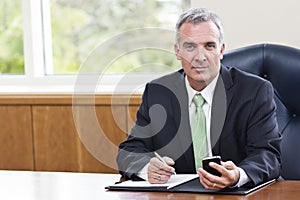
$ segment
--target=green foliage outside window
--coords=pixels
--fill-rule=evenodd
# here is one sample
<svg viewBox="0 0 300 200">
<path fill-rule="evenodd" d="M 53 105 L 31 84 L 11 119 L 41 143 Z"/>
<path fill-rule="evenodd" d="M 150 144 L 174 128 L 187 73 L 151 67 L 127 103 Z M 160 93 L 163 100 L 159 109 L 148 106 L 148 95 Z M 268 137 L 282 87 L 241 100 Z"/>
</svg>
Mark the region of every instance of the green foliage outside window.
<svg viewBox="0 0 300 200">
<path fill-rule="evenodd" d="M 54 62 L 54 74 L 76 73 L 83 62 L 93 49 L 106 40 L 111 39 L 114 35 L 123 33 L 122 32 L 139 28 L 152 27 L 158 27 L 167 28 L 173 30 L 178 16 L 184 8 L 188 1 L 184 0 L 174 0 L 172 1 L 160 0 L 89 0 L 51 0 L 52 37 Z M 118 59 L 112 65 L 105 73 L 122 73 L 130 71 L 136 66 L 143 65 L 143 63 L 157 63 L 173 67 L 166 70 L 171 71 L 178 68 L 178 62 L 173 54 L 160 51 L 150 50 L 145 49 L 140 51 L 134 52 Z M 152 67 L 147 71 L 142 72 L 163 72 L 166 68 Z M 109 57 L 109 51 L 103 56 Z M 174 14 L 172 17 L 168 13 Z"/>
<path fill-rule="evenodd" d="M 23 24 L 21 6 L 22 8 L 22 1 L 18 0 L 1 0 L 0 3 L 0 74 L 24 74 L 24 66 L 23 45 Z"/>
</svg>

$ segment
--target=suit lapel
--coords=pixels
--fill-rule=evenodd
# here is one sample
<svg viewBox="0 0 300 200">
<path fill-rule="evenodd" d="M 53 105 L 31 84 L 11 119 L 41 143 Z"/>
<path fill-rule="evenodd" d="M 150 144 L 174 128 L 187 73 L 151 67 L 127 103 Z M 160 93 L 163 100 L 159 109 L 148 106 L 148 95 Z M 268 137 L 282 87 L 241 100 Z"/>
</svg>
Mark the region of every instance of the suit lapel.
<svg viewBox="0 0 300 200">
<path fill-rule="evenodd" d="M 181 114 L 176 117 L 175 118 L 175 123 L 178 128 L 177 137 L 178 135 L 178 148 L 180 148 L 180 152 L 184 157 L 187 163 L 186 168 L 191 167 L 191 170 L 194 170 L 194 157 L 190 147 L 192 143 L 191 132 L 189 117 L 188 96 L 185 84 L 185 75 L 182 69 L 178 73 L 179 77 L 177 75 L 177 79 L 174 83 L 173 93 L 176 95 L 180 105 Z M 180 80 L 179 82 L 178 79 Z"/>
<path fill-rule="evenodd" d="M 211 140 L 211 145 L 213 152 L 213 154 L 219 154 L 220 150 L 218 145 L 216 145 L 220 137 L 223 130 L 228 108 L 232 99 L 233 96 L 231 88 L 233 85 L 232 79 L 230 73 L 228 69 L 224 67 L 221 67 L 220 75 L 217 82 L 213 98 L 211 114 L 211 134 L 210 132 Z"/>
<path fill-rule="evenodd" d="M 225 87 L 223 81 L 222 76 L 219 76 L 214 93 L 213 98 L 211 112 L 210 136 L 211 142 L 211 148 L 214 149 L 218 140 L 220 137 L 224 124 L 225 121 L 227 108 Z"/>
</svg>

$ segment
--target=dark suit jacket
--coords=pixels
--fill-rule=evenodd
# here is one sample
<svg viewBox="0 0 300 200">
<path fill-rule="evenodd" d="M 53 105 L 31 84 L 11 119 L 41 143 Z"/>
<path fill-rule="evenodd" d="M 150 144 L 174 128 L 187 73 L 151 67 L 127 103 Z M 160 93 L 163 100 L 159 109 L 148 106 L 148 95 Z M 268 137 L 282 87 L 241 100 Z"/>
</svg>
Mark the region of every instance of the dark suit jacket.
<svg viewBox="0 0 300 200">
<path fill-rule="evenodd" d="M 273 98 L 273 88 L 269 82 L 258 77 L 246 73 L 234 68 L 226 68 L 222 66 L 214 94 L 212 106 L 211 127 L 211 144 L 214 155 L 220 155 L 223 161 L 230 160 L 243 169 L 251 180 L 251 184 L 257 184 L 278 177 L 280 173 L 280 144 L 281 138 L 278 130 L 275 113 L 276 108 Z M 174 159 L 175 163 L 174 167 L 177 173 L 196 173 L 194 159 L 194 155 L 192 146 L 188 107 L 188 98 L 183 69 L 179 71 L 155 80 L 147 84 L 142 99 L 142 103 L 137 112 L 137 118 L 136 123 L 132 128 L 128 139 L 120 144 L 117 159 L 118 166 L 121 174 L 128 179 L 138 179 L 136 173 L 142 169 L 149 161 L 155 151 L 164 156 L 168 156 Z"/>
</svg>

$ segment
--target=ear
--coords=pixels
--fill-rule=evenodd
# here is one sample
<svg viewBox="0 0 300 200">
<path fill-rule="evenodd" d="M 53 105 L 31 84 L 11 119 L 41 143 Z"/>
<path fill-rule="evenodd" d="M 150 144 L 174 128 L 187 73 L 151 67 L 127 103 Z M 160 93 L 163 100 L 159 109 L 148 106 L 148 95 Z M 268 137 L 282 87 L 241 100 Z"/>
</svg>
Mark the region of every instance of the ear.
<svg viewBox="0 0 300 200">
<path fill-rule="evenodd" d="M 223 58 L 223 57 L 225 50 L 225 43 L 223 43 L 220 50 L 220 60 L 224 59 Z"/>
<path fill-rule="evenodd" d="M 179 48 L 177 44 L 174 44 L 174 50 L 177 60 L 181 60 L 182 58 L 181 57 Z"/>
</svg>

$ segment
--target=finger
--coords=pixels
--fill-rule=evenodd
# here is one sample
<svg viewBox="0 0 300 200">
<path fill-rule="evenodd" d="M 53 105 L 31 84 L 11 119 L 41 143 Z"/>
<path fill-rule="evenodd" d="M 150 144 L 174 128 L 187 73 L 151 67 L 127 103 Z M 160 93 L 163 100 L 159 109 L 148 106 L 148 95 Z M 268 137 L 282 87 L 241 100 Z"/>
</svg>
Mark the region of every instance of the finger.
<svg viewBox="0 0 300 200">
<path fill-rule="evenodd" d="M 165 167 L 161 170 L 163 170 L 168 174 L 172 175 L 175 174 L 175 169 L 173 167 L 169 166 Z"/>
<path fill-rule="evenodd" d="M 211 181 L 208 179 L 207 175 L 208 173 L 204 170 L 201 168 L 198 169 L 198 173 L 200 180 L 201 184 L 206 188 L 210 186 L 208 185 L 211 185 Z"/>
<path fill-rule="evenodd" d="M 160 169 L 158 170 L 153 170 L 155 171 L 152 170 L 153 173 L 155 173 L 163 175 L 170 176 L 174 174 L 172 173 L 171 172 Z"/>
<path fill-rule="evenodd" d="M 158 174 L 169 175 L 169 176 L 173 174 L 173 170 L 170 170 L 169 167 L 158 168 L 157 166 L 153 165 L 149 165 L 148 167 L 148 171 L 151 172 L 153 172 Z"/>
<path fill-rule="evenodd" d="M 169 176 L 171 176 L 175 170 L 173 170 L 175 169 L 169 166 L 164 165 L 166 164 L 161 165 L 160 163 L 156 163 L 161 161 L 155 161 L 155 159 L 152 160 L 151 159 L 148 167 L 148 172 L 150 172 L 151 174 L 151 172 L 164 175 Z"/>
<path fill-rule="evenodd" d="M 209 180 L 202 177 L 201 176 L 200 181 L 204 188 L 205 187 L 206 189 L 210 189 L 217 190 L 227 187 L 222 183 L 216 182 L 212 182 Z"/>
<path fill-rule="evenodd" d="M 160 184 L 161 182 L 160 183 L 161 180 L 156 176 L 158 175 L 153 174 L 148 176 L 148 181 L 152 184 Z"/>
<path fill-rule="evenodd" d="M 169 165 L 174 165 L 175 163 L 173 159 L 169 157 L 165 156 L 164 158 L 163 156 L 164 161 Z"/>
<path fill-rule="evenodd" d="M 236 165 L 231 161 L 227 161 L 222 163 L 221 162 L 222 166 L 218 165 L 214 165 L 212 162 L 211 167 L 212 167 L 219 171 L 222 175 L 223 181 L 221 183 L 225 186 L 233 185 L 237 183 L 239 179 L 239 171 Z"/>
<path fill-rule="evenodd" d="M 170 174 L 171 174 L 175 172 L 175 169 L 172 167 L 159 160 L 158 158 L 154 157 L 150 159 L 150 165 L 153 166 L 153 170 L 156 171 L 161 170 L 166 172 L 162 173 L 167 175 Z M 171 161 L 175 162 L 172 160 L 173 159 L 167 161 Z"/>
<path fill-rule="evenodd" d="M 164 175 L 156 173 L 151 173 L 148 175 L 148 179 L 150 183 L 167 183 L 170 178 L 170 175 Z"/>
<path fill-rule="evenodd" d="M 211 174 L 205 171 L 204 169 L 200 168 L 199 168 L 198 172 L 201 182 L 205 188 L 210 189 L 219 189 L 224 188 L 228 185 L 225 184 L 226 182 L 224 178 L 223 177 L 219 177 Z"/>
<path fill-rule="evenodd" d="M 198 171 L 199 175 L 200 182 L 204 188 L 212 190 L 218 190 L 222 188 L 222 186 L 216 183 L 214 183 L 209 180 L 205 178 L 205 175 L 204 177 L 200 171 L 202 170 Z"/>
<path fill-rule="evenodd" d="M 199 174 L 199 179 L 202 186 L 207 189 L 209 186 L 208 184 L 210 183 L 205 177 Z"/>
<path fill-rule="evenodd" d="M 224 188 L 224 186 L 222 185 L 217 184 L 219 183 L 212 183 L 212 184 L 209 188 L 209 189 L 214 190 L 219 190 Z"/>
<path fill-rule="evenodd" d="M 216 164 L 218 163 L 211 162 L 210 161 L 209 166 L 215 169 L 219 172 L 221 173 L 222 176 L 225 171 L 226 173 L 226 168 L 222 165 Z"/>
<path fill-rule="evenodd" d="M 151 183 L 160 183 L 161 179 L 161 175 L 155 172 L 152 172 L 148 171 L 148 181 Z"/>
<path fill-rule="evenodd" d="M 159 177 L 158 179 L 160 183 L 164 183 L 168 182 L 169 178 L 170 180 L 171 175 L 160 175 L 160 179 Z"/>
<path fill-rule="evenodd" d="M 227 175 L 229 182 L 230 185 L 235 185 L 238 181 L 240 177 L 240 171 L 236 165 L 231 161 L 229 161 L 224 163 L 225 168 L 227 169 L 228 175 Z"/>
<path fill-rule="evenodd" d="M 158 159 L 154 157 L 155 158 L 151 158 L 150 161 L 150 166 L 155 170 L 159 170 L 164 168 L 165 166 L 165 164 Z"/>
<path fill-rule="evenodd" d="M 161 169 L 167 165 L 158 159 L 159 158 L 154 157 L 150 159 L 150 165 L 152 165 L 160 169 Z"/>
</svg>

